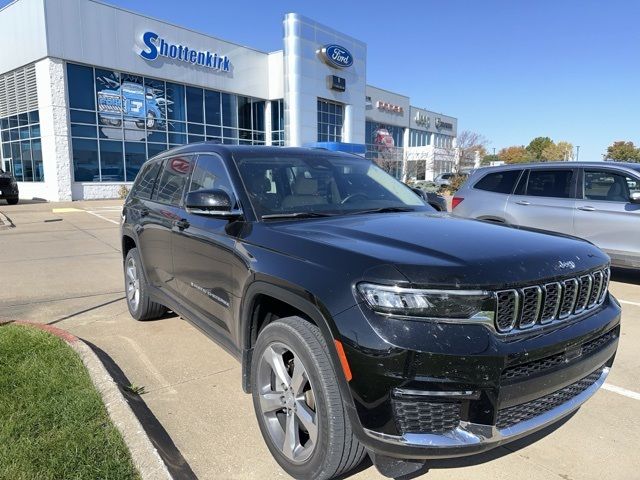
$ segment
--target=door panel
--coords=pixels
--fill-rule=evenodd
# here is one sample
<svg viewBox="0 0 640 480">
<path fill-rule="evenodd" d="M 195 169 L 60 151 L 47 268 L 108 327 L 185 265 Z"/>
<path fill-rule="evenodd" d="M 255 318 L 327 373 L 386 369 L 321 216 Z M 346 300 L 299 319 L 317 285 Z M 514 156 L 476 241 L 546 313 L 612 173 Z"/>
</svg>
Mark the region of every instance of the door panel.
<svg viewBox="0 0 640 480">
<path fill-rule="evenodd" d="M 576 172 L 571 169 L 546 170 L 538 169 L 531 169 L 529 175 L 526 186 L 521 194 L 510 195 L 506 209 L 507 216 L 513 224 L 568 234 L 573 234 L 573 218 L 575 206 L 574 187 Z"/>
<path fill-rule="evenodd" d="M 640 262 L 640 205 L 629 203 L 629 196 L 631 192 L 640 191 L 640 179 L 610 170 L 585 170 L 583 176 L 583 198 L 576 201 L 576 209 L 574 219 L 575 234 L 592 242 L 617 259 L 624 256 L 635 257 L 635 262 Z"/>
<path fill-rule="evenodd" d="M 140 243 L 144 266 L 150 281 L 154 286 L 174 292 L 176 288 L 174 278 L 172 254 L 172 232 L 175 222 L 181 218 L 181 207 L 182 195 L 190 173 L 192 158 L 187 156 L 167 159 L 163 164 L 163 169 L 160 174 L 150 200 L 144 202 L 146 208 L 145 225 L 141 234 L 139 233 Z"/>
<path fill-rule="evenodd" d="M 231 230 L 229 220 L 194 214 L 181 210 L 182 222 L 173 225 L 173 247 L 174 269 L 178 294 L 196 311 L 220 329 L 229 332 L 233 319 L 233 311 L 238 298 L 234 294 L 234 268 L 239 261 L 236 252 L 236 239 L 229 234 Z M 226 191 L 232 199 L 236 198 L 222 159 L 215 154 L 200 154 L 196 161 L 188 191 L 195 191 L 203 189 L 221 189 Z"/>
</svg>

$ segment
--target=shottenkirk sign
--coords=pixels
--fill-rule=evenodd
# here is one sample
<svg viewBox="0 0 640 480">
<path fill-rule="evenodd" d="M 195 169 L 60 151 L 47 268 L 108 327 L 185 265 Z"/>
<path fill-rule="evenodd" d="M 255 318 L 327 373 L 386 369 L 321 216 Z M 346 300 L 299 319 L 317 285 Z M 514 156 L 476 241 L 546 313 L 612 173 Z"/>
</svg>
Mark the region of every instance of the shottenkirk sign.
<svg viewBox="0 0 640 480">
<path fill-rule="evenodd" d="M 205 50 L 198 50 L 182 45 L 170 43 L 156 33 L 151 31 L 147 31 L 142 36 L 142 40 L 144 47 L 138 54 L 146 60 L 151 61 L 157 60 L 159 56 L 173 59 L 215 70 L 227 72 L 230 71 L 230 61 L 229 57 L 221 55 Z"/>
</svg>

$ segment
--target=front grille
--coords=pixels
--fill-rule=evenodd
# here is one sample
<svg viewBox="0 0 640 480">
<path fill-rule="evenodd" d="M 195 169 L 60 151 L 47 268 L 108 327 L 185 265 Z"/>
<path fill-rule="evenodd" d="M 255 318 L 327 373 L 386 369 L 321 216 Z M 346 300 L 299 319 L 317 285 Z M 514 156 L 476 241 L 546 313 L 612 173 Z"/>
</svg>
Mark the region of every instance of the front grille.
<svg viewBox="0 0 640 480">
<path fill-rule="evenodd" d="M 443 433 L 455 429 L 460 423 L 461 402 L 438 402 L 415 400 L 393 399 L 393 408 L 397 426 L 400 432 L 405 433 Z"/>
<path fill-rule="evenodd" d="M 542 373 L 567 363 L 565 359 L 565 351 L 551 356 L 506 368 L 501 375 L 501 381 L 509 381 L 520 378 L 528 377 Z M 582 358 L 599 350 L 616 338 L 617 338 L 617 331 L 614 329 L 582 345 Z"/>
<path fill-rule="evenodd" d="M 531 419 L 547 412 L 569 401 L 590 387 L 599 379 L 602 374 L 603 369 L 601 368 L 591 374 L 576 382 L 555 392 L 526 403 L 498 410 L 496 425 L 498 429 L 503 429 Z"/>
<path fill-rule="evenodd" d="M 544 325 L 560 320 L 566 320 L 591 309 L 603 303 L 606 297 L 610 273 L 608 268 L 594 271 L 576 278 L 569 278 L 562 281 L 496 292 L 495 328 L 499 333 L 515 333 L 539 325 Z"/>
<path fill-rule="evenodd" d="M 7 177 L 0 177 L 0 187 L 9 187 L 11 183 L 11 178 Z"/>
</svg>

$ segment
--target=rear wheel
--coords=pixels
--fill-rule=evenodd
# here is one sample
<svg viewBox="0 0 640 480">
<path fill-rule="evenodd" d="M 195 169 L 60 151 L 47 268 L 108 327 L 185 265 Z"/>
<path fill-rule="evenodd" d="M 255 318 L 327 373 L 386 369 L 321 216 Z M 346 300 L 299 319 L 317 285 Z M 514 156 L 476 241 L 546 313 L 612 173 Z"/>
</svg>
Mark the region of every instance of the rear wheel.
<svg viewBox="0 0 640 480">
<path fill-rule="evenodd" d="M 138 320 L 149 320 L 158 318 L 166 312 L 166 308 L 162 305 L 151 300 L 148 293 L 148 289 L 144 275 L 142 271 L 140 259 L 137 248 L 132 248 L 127 254 L 124 264 L 125 282 L 125 289 L 127 304 L 131 316 Z"/>
<path fill-rule="evenodd" d="M 289 475 L 299 479 L 329 479 L 355 468 L 364 458 L 366 451 L 353 434 L 325 341 L 317 327 L 298 317 L 289 317 L 270 323 L 259 335 L 253 355 L 252 368 L 252 391 L 254 407 L 261 432 L 269 449 L 276 460 Z"/>
</svg>

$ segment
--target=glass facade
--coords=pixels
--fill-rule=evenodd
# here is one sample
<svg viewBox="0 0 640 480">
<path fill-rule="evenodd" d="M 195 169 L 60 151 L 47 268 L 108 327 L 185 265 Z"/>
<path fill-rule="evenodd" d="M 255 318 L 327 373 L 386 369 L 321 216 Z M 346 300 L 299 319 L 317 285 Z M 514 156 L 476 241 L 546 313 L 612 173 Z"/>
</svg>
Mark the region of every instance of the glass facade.
<svg viewBox="0 0 640 480">
<path fill-rule="evenodd" d="M 322 99 L 318 99 L 317 104 L 317 121 L 318 131 L 317 142 L 342 142 L 342 136 L 344 120 L 344 106 L 341 104 Z"/>
<path fill-rule="evenodd" d="M 389 173 L 399 178 L 401 175 L 403 154 L 404 136 L 404 128 L 402 127 L 384 124 L 377 122 L 367 121 L 365 127 L 365 134 L 366 158 L 376 162 L 379 166 Z"/>
<path fill-rule="evenodd" d="M 280 99 L 271 101 L 271 121 L 272 141 L 272 145 L 277 146 L 285 146 L 285 133 L 284 110 L 284 101 Z"/>
<path fill-rule="evenodd" d="M 26 182 L 44 182 L 44 174 L 40 133 L 39 113 L 37 109 L 27 112 L 0 118 L 0 135 L 2 143 L 2 156 L 4 163 L 3 168 L 13 173 L 17 181 Z"/>
<path fill-rule="evenodd" d="M 435 147 L 442 148 L 453 148 L 453 141 L 454 137 L 452 136 L 443 134 L 435 133 L 434 136 L 434 143 Z"/>
<path fill-rule="evenodd" d="M 231 94 L 115 71 L 68 63 L 67 68 L 72 144 L 75 181 L 94 182 L 133 181 L 143 162 L 165 150 L 179 145 L 207 140 L 228 144 L 260 145 L 265 143 L 265 100 Z"/>
<path fill-rule="evenodd" d="M 424 131 L 419 130 L 411 129 L 409 135 L 409 147 L 418 147 L 427 146 L 431 144 L 431 133 Z"/>
</svg>

